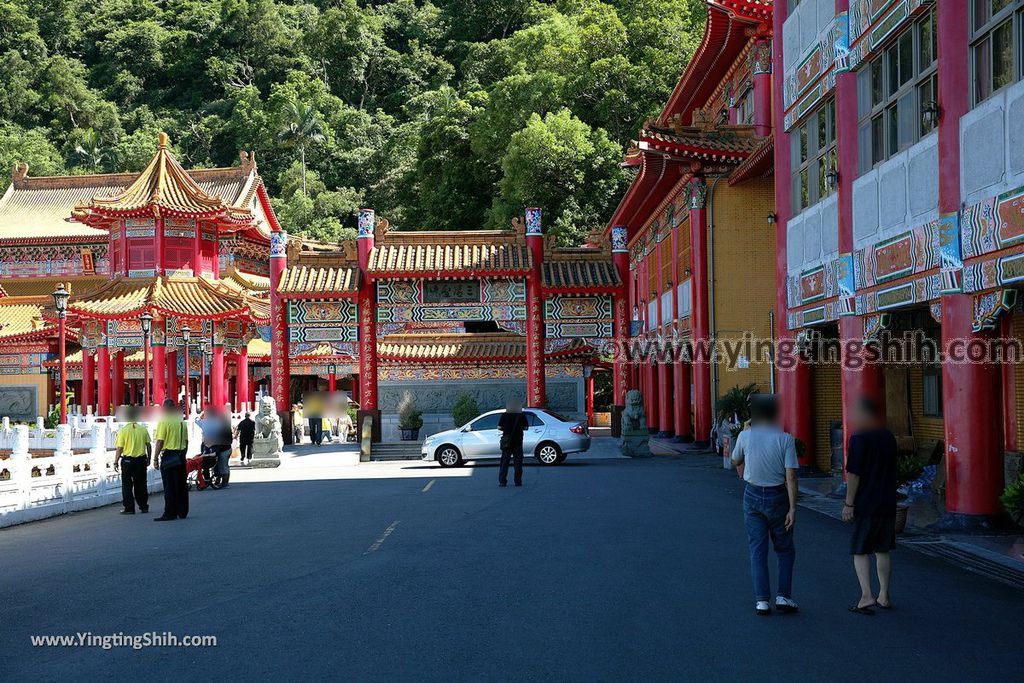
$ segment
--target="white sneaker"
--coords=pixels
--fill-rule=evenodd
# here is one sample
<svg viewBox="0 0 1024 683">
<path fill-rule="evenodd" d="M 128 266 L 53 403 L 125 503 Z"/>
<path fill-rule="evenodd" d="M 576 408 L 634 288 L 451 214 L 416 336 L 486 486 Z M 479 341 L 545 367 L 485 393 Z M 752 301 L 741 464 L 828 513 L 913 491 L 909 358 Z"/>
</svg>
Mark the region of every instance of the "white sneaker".
<svg viewBox="0 0 1024 683">
<path fill-rule="evenodd" d="M 799 611 L 799 606 L 794 600 L 781 596 L 777 596 L 775 604 L 776 611 L 786 614 L 791 613 L 795 613 Z"/>
<path fill-rule="evenodd" d="M 757 601 L 755 607 L 757 615 L 770 615 L 771 611 L 768 601 Z"/>
</svg>

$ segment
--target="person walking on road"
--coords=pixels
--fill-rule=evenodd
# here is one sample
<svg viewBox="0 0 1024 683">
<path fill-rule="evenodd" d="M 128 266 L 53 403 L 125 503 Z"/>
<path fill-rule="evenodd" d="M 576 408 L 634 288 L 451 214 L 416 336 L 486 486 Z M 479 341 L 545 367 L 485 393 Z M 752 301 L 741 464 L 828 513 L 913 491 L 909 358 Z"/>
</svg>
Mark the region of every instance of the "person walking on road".
<svg viewBox="0 0 1024 683">
<path fill-rule="evenodd" d="M 301 403 L 293 404 L 291 412 L 293 444 L 300 445 L 302 442 L 302 438 L 304 430 L 304 425 L 303 408 Z"/>
<path fill-rule="evenodd" d="M 851 612 L 868 615 L 874 614 L 874 607 L 890 609 L 891 558 L 890 553 L 895 547 L 895 532 L 897 473 L 897 443 L 895 437 L 884 425 L 883 413 L 879 405 L 865 396 L 859 402 L 854 416 L 855 432 L 850 437 L 846 467 L 847 475 L 847 491 L 842 516 L 844 522 L 852 522 L 851 553 L 861 592 L 859 601 L 848 608 Z M 873 596 L 870 575 L 872 553 L 875 555 L 879 587 L 877 599 Z"/>
<path fill-rule="evenodd" d="M 798 612 L 798 605 L 792 598 L 792 580 L 795 555 L 793 536 L 796 508 L 798 464 L 794 438 L 781 430 L 777 423 L 777 406 L 773 398 L 754 396 L 751 403 L 751 426 L 738 436 L 731 458 L 746 483 L 743 501 L 744 518 L 748 539 L 756 614 L 769 616 L 771 589 L 767 560 L 769 537 L 778 559 L 778 589 L 775 600 L 775 610 L 784 614 Z"/>
<path fill-rule="evenodd" d="M 221 477 L 222 483 L 221 489 L 227 487 L 230 475 L 229 464 L 232 442 L 232 431 L 229 418 L 224 409 L 218 406 L 208 406 L 204 413 L 201 425 L 203 444 L 209 452 L 216 456 L 215 473 Z"/>
<path fill-rule="evenodd" d="M 523 441 L 524 433 L 528 427 L 528 422 L 519 402 L 515 400 L 508 400 L 505 413 L 501 415 L 497 426 L 501 433 L 500 441 L 501 457 L 499 471 L 499 487 L 506 487 L 510 458 L 514 465 L 514 484 L 518 487 L 522 487 L 523 451 Z"/>
<path fill-rule="evenodd" d="M 118 431 L 115 444 L 114 470 L 121 472 L 123 509 L 120 514 L 135 514 L 136 503 L 141 513 L 149 513 L 147 479 L 147 470 L 150 462 L 151 450 L 150 434 L 146 426 L 139 423 L 139 407 L 131 406 L 126 411 L 127 423 Z"/>
<path fill-rule="evenodd" d="M 234 436 L 238 438 L 240 458 L 240 464 L 244 465 L 247 459 L 251 462 L 252 457 L 255 429 L 255 423 L 250 414 L 245 413 L 243 418 L 236 427 L 234 431 Z"/>
<path fill-rule="evenodd" d="M 164 489 L 165 510 L 162 516 L 155 518 L 155 521 L 169 521 L 187 518 L 189 510 L 186 465 L 185 461 L 188 444 L 188 428 L 182 417 L 182 413 L 172 399 L 167 399 L 163 405 L 163 415 L 157 426 L 155 451 L 153 459 L 153 467 L 161 472 Z"/>
</svg>

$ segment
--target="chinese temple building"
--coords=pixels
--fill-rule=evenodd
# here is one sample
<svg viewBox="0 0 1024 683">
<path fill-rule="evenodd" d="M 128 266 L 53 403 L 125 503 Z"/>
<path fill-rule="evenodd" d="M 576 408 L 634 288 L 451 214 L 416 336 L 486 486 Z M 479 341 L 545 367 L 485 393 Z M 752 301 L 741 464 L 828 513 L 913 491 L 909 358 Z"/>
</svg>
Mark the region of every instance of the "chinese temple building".
<svg viewBox="0 0 1024 683">
<path fill-rule="evenodd" d="M 69 290 L 67 371 L 72 405 L 102 416 L 127 403 L 158 403 L 167 398 L 251 407 L 258 392 L 271 394 L 286 420 L 289 407 L 310 390 L 345 390 L 375 422 L 375 438 L 393 436 L 397 400 L 406 389 L 413 392 L 428 429 L 451 427 L 450 407 L 461 394 L 471 395 L 483 411 L 515 397 L 577 417 L 592 411 L 593 375 L 610 367 L 602 355 L 612 336 L 613 305 L 624 283 L 612 262 L 610 244 L 598 235 L 579 248 L 559 248 L 543 236 L 541 210 L 532 208 L 505 231 L 430 232 L 393 230 L 369 208 L 360 211 L 358 239 L 330 245 L 290 236 L 278 223 L 252 155 L 243 153 L 237 167 L 185 171 L 174 157 L 163 134 L 155 157 L 142 173 L 41 178 L 30 177 L 24 164 L 16 169 L 12 184 L 0 201 L 0 340 L 0 414 L 30 421 L 54 405 L 58 370 L 56 316 L 51 295 L 59 282 Z M 149 333 L 143 329 L 146 317 L 153 316 Z"/>
<path fill-rule="evenodd" d="M 684 355 L 641 353 L 629 362 L 620 354 L 614 368 L 614 403 L 621 408 L 627 388 L 641 389 L 649 424 L 663 438 L 706 443 L 710 440 L 716 400 L 733 387 L 754 384 L 764 392 L 773 388 L 772 366 L 752 357 L 756 350 L 743 348 L 732 363 L 723 356 L 711 363 L 707 354 L 713 342 L 771 339 L 775 281 L 775 262 L 772 112 L 771 1 L 708 1 L 704 39 L 659 116 L 646 123 L 623 163 L 636 174 L 608 225 L 616 263 L 627 288 L 627 308 L 632 317 L 630 348 L 646 350 L 648 344 L 688 349 Z"/>
</svg>

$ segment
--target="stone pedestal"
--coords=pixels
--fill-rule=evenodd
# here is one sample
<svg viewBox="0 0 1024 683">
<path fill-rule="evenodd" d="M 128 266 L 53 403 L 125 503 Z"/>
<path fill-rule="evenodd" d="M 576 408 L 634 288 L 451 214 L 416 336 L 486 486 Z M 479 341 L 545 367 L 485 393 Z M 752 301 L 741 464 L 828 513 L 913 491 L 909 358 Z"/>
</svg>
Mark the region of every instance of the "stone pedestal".
<svg viewBox="0 0 1024 683">
<path fill-rule="evenodd" d="M 626 456 L 635 458 L 652 457 L 649 444 L 650 433 L 646 423 L 646 417 L 641 393 L 635 389 L 628 392 L 626 398 L 626 405 L 622 413 L 621 422 L 621 452 Z"/>
<path fill-rule="evenodd" d="M 256 432 L 253 444 L 253 453 L 250 465 L 255 468 L 272 468 L 280 466 L 280 459 L 283 453 L 284 441 L 281 420 L 276 411 L 276 405 L 274 399 L 269 396 L 263 396 L 259 403 L 256 418 Z"/>
<path fill-rule="evenodd" d="M 359 409 L 357 412 L 357 425 L 356 427 L 359 441 L 362 442 L 362 427 L 365 417 L 370 416 L 372 420 L 371 443 L 380 443 L 382 439 L 381 424 L 381 410 L 377 409 Z"/>
</svg>

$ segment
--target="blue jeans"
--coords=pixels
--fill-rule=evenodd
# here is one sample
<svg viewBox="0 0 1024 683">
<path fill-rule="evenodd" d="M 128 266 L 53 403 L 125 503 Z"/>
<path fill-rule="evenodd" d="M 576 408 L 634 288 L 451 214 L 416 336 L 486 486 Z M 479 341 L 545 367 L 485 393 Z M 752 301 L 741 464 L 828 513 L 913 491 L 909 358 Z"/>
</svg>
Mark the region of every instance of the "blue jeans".
<svg viewBox="0 0 1024 683">
<path fill-rule="evenodd" d="M 792 598 L 792 578 L 795 554 L 792 530 L 785 530 L 785 518 L 789 509 L 788 495 L 785 486 L 763 487 L 747 484 L 744 494 L 743 505 L 746 531 L 748 536 L 751 570 L 756 601 L 769 601 L 771 594 L 770 579 L 768 567 L 768 541 L 770 536 L 774 550 L 778 558 L 778 596 Z"/>
</svg>

